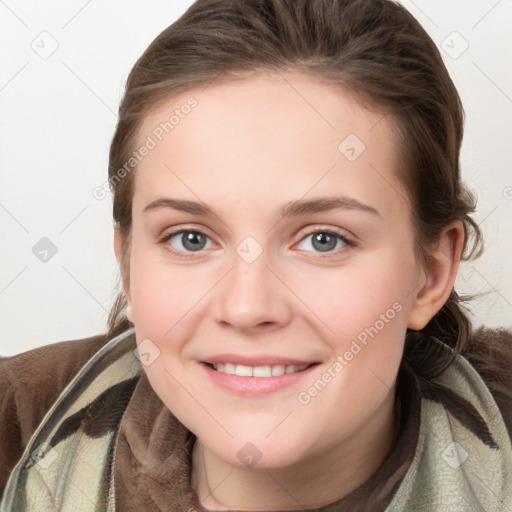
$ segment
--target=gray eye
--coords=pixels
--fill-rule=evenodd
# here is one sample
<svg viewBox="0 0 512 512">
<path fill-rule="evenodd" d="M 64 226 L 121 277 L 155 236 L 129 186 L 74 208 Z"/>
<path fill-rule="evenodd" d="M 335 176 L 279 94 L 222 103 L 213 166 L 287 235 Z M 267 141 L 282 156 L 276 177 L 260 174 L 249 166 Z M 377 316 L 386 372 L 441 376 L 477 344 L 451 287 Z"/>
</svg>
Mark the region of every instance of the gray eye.
<svg viewBox="0 0 512 512">
<path fill-rule="evenodd" d="M 319 231 L 306 236 L 300 243 L 305 243 L 310 240 L 310 244 L 313 248 L 314 251 L 321 252 L 327 252 L 337 248 L 338 241 L 345 243 L 341 240 L 340 236 L 332 233 Z"/>
<path fill-rule="evenodd" d="M 173 238 L 180 242 L 182 247 L 176 247 L 173 245 L 176 249 L 181 250 L 189 251 L 193 252 L 204 249 L 207 241 L 208 237 L 202 233 L 197 231 L 183 231 L 176 233 L 170 237 L 169 242 L 172 243 Z"/>
</svg>

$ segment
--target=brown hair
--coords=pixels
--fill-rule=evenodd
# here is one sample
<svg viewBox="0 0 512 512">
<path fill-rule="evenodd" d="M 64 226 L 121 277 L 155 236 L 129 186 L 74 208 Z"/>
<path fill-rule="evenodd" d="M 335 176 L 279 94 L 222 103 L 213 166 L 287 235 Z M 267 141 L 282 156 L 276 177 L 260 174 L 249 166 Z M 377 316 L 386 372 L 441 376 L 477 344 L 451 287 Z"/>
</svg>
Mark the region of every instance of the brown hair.
<svg viewBox="0 0 512 512">
<path fill-rule="evenodd" d="M 119 107 L 119 119 L 110 149 L 109 180 L 113 193 L 113 216 L 120 229 L 123 241 L 121 275 L 127 277 L 129 260 L 134 171 L 119 179 L 118 171 L 131 157 L 144 116 L 163 101 L 194 87 L 208 84 L 220 76 L 233 78 L 260 71 L 291 70 L 301 72 L 351 91 L 364 103 L 391 116 L 398 131 L 398 150 L 402 165 L 397 174 L 407 192 L 415 235 L 415 252 L 418 262 L 426 263 L 431 246 L 438 240 L 444 227 L 454 220 L 463 221 L 465 236 L 463 260 L 479 257 L 483 249 L 482 235 L 478 226 L 469 214 L 475 211 L 475 197 L 462 185 L 459 164 L 459 153 L 463 134 L 464 112 L 459 96 L 444 64 L 438 48 L 416 19 L 402 6 L 390 0 L 197 0 L 181 17 L 167 28 L 154 40 L 135 64 L 128 77 L 125 94 Z M 471 334 L 471 322 L 463 310 L 462 301 L 473 297 L 461 297 L 453 290 L 447 302 L 421 331 L 407 330 L 404 358 L 422 378 L 430 378 L 442 371 L 447 362 L 437 344 L 431 342 L 430 336 L 434 336 L 452 348 L 454 354 L 462 352 Z M 133 325 L 124 316 L 126 300 L 122 291 L 117 297 L 109 317 L 109 339 Z M 475 237 L 470 249 L 467 242 L 471 234 Z"/>
</svg>

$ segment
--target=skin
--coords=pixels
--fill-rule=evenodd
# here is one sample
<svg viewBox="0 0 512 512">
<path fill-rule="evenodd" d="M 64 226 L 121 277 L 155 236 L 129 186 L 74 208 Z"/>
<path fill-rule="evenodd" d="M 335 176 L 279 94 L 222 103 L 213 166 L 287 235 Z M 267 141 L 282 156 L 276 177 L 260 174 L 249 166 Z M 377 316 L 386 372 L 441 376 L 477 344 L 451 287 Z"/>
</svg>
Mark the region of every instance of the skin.
<svg viewBox="0 0 512 512">
<path fill-rule="evenodd" d="M 397 165 L 392 118 L 363 108 L 347 93 L 305 75 L 287 72 L 214 82 L 205 89 L 194 89 L 173 98 L 145 117 L 140 133 L 140 142 L 193 95 L 199 103 L 139 164 L 136 171 L 130 263 L 123 280 L 139 343 L 148 337 L 161 353 L 144 371 L 158 396 L 177 418 L 197 436 L 192 459 L 192 484 L 204 508 L 256 510 L 313 508 L 330 503 L 353 491 L 377 470 L 391 451 L 398 427 L 394 411 L 395 383 L 402 355 L 406 328 L 422 329 L 447 300 L 456 276 L 464 239 L 462 223 L 455 222 L 446 227 L 425 269 L 414 259 L 412 226 L 406 194 L 395 176 Z M 321 363 L 299 384 L 260 397 L 244 397 L 219 388 L 207 378 L 199 360 L 218 353 L 273 354 Z M 298 392 L 308 390 L 366 328 L 372 325 L 395 304 L 401 309 L 308 404 L 299 403 Z M 338 209 L 286 218 L 280 216 L 279 207 L 290 200 L 348 196 L 377 209 L 378 215 L 358 209 Z M 147 204 L 164 197 L 203 202 L 216 211 L 218 216 L 204 216 L 165 208 L 143 213 Z M 184 247 L 181 233 L 164 243 L 156 242 L 162 235 L 181 229 L 198 230 L 206 235 L 206 244 L 195 251 Z M 323 253 L 310 234 L 333 228 L 356 243 L 352 248 L 340 239 Z M 367 148 L 355 161 L 349 161 L 337 147 L 350 134 L 356 134 Z M 235 250 L 247 236 L 253 237 L 263 252 L 250 264 Z M 252 466 L 242 462 L 236 454 L 249 442 L 256 447 L 261 457 Z M 121 235 L 116 227 L 114 242 L 116 256 L 121 263 Z M 168 247 L 189 256 L 180 260 Z"/>
</svg>

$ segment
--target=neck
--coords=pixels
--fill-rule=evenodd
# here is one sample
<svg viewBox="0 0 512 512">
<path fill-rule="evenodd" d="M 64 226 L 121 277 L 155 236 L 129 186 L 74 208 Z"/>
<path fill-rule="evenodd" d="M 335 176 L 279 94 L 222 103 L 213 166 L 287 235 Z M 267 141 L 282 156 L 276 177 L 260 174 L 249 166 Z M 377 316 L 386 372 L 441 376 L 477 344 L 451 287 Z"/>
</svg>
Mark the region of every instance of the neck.
<svg viewBox="0 0 512 512">
<path fill-rule="evenodd" d="M 393 388 L 380 409 L 367 423 L 349 438 L 343 440 L 329 449 L 285 467 L 249 468 L 231 465 L 214 454 L 197 439 L 193 449 L 192 464 L 192 485 L 202 506 L 208 510 L 295 510 L 320 507 L 342 499 L 368 480 L 378 469 L 388 456 L 396 440 L 399 424 L 395 408 L 395 393 Z"/>
</svg>

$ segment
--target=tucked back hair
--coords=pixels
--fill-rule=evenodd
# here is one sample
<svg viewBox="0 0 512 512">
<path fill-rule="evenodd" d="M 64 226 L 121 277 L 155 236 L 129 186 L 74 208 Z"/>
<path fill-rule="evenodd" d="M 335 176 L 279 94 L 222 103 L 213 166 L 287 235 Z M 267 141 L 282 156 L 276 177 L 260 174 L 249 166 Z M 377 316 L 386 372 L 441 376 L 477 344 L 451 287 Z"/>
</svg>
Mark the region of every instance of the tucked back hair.
<svg viewBox="0 0 512 512">
<path fill-rule="evenodd" d="M 416 255 L 418 262 L 425 263 L 432 247 L 445 227 L 454 220 L 462 220 L 466 237 L 462 260 L 474 259 L 483 252 L 482 232 L 470 215 L 476 208 L 475 197 L 461 182 L 459 155 L 463 134 L 464 112 L 459 96 L 444 64 L 438 48 L 418 22 L 402 5 L 390 0 L 197 0 L 181 17 L 167 28 L 154 40 L 135 64 L 128 77 L 125 93 L 119 108 L 119 119 L 110 148 L 109 179 L 113 193 L 113 216 L 120 229 L 123 240 L 121 274 L 125 279 L 128 274 L 131 238 L 132 208 L 135 169 L 120 180 L 118 172 L 132 155 L 144 116 L 162 102 L 195 87 L 205 86 L 218 78 L 243 77 L 253 73 L 291 70 L 304 73 L 353 93 L 363 104 L 390 117 L 397 131 L 400 167 L 396 172 L 407 193 L 412 213 Z M 428 379 L 438 374 L 449 363 L 437 343 L 431 343 L 429 336 L 434 336 L 452 348 L 454 355 L 461 352 L 468 342 L 473 327 L 462 303 L 472 297 L 461 297 L 453 290 L 444 306 L 421 331 L 407 330 L 403 364 L 409 364 L 420 378 Z M 125 316 L 126 298 L 121 290 L 109 315 L 109 339 L 132 325 Z"/>
</svg>

